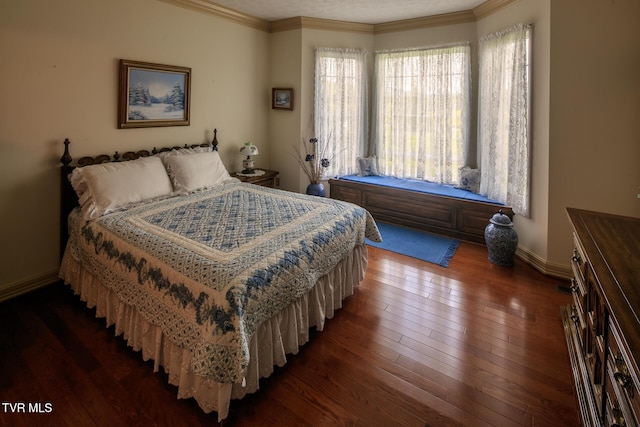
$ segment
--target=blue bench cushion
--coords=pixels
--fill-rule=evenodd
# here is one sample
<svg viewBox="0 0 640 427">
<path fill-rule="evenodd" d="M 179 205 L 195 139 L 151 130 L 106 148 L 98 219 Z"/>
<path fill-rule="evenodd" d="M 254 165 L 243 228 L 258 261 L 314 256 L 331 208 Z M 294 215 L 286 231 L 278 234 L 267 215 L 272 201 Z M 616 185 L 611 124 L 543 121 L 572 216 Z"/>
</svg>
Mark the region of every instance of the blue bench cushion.
<svg viewBox="0 0 640 427">
<path fill-rule="evenodd" d="M 338 178 L 343 180 L 403 189 L 444 196 L 483 202 L 504 206 L 504 204 L 473 192 L 457 188 L 451 185 L 431 183 L 433 182 L 382 176 L 369 176 L 347 175 Z"/>
</svg>

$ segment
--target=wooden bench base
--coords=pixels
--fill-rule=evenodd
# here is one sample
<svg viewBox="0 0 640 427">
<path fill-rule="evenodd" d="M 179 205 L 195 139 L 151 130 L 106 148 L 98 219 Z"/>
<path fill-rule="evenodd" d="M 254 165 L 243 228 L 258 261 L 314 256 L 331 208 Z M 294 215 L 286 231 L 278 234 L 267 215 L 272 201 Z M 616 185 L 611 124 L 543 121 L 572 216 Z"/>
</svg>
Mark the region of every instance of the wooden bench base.
<svg viewBox="0 0 640 427">
<path fill-rule="evenodd" d="M 456 198 L 409 190 L 336 179 L 330 179 L 330 197 L 359 205 L 368 210 L 377 221 L 410 227 L 458 239 L 485 244 L 484 232 L 490 218 L 501 209 L 506 214 L 513 219 L 513 212 L 511 208 L 497 204 Z"/>
</svg>

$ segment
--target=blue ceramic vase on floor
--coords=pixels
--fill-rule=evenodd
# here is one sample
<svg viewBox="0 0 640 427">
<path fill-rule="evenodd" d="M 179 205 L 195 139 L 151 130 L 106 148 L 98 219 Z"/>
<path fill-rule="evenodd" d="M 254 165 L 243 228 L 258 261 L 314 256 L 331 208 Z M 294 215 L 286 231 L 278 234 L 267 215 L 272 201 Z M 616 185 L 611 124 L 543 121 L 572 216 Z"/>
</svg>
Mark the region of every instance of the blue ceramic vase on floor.
<svg viewBox="0 0 640 427">
<path fill-rule="evenodd" d="M 518 243 L 518 236 L 516 232 L 513 228 L 513 224 L 509 217 L 500 210 L 490 219 L 490 223 L 485 230 L 485 239 L 488 252 L 488 257 L 491 262 L 499 266 L 510 267 L 514 265 L 514 257 Z"/>
<path fill-rule="evenodd" d="M 306 190 L 306 194 L 311 195 L 322 197 L 325 197 L 325 189 L 323 184 L 321 183 L 312 183 L 308 185 Z"/>
</svg>

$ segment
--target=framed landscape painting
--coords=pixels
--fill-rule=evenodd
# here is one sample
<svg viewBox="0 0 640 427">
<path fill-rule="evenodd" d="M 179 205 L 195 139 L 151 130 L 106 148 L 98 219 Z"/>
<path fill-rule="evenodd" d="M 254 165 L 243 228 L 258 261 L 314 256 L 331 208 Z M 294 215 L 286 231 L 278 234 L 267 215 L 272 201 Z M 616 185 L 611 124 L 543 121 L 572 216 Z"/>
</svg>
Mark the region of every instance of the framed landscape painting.
<svg viewBox="0 0 640 427">
<path fill-rule="evenodd" d="M 118 128 L 130 128 L 172 126 L 188 126 L 190 122 L 190 88 L 191 72 L 190 68 L 126 60 L 120 60 L 120 66 L 118 112 Z"/>
<path fill-rule="evenodd" d="M 293 110 L 293 88 L 272 88 L 272 109 Z"/>
</svg>

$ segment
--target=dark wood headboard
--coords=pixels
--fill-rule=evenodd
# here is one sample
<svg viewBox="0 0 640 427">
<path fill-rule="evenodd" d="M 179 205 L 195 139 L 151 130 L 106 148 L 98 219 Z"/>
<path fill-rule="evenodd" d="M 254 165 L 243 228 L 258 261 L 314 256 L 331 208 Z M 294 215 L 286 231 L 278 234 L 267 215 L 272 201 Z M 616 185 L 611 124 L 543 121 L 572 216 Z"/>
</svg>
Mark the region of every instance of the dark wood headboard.
<svg viewBox="0 0 640 427">
<path fill-rule="evenodd" d="M 79 205 L 78 197 L 69 180 L 69 176 L 76 167 L 81 167 L 96 164 L 132 160 L 157 154 L 163 152 L 185 148 L 210 147 L 216 151 L 218 150 L 217 129 L 214 129 L 214 136 L 210 143 L 193 144 L 189 145 L 157 148 L 155 147 L 150 151 L 145 149 L 134 151 L 128 151 L 120 154 L 116 151 L 113 155 L 102 154 L 93 157 L 89 156 L 81 157 L 75 163 L 69 151 L 70 140 L 68 138 L 64 140 L 64 152 L 60 160 L 62 164 L 61 169 L 61 193 L 60 244 L 60 257 L 62 257 L 68 238 L 68 216 L 73 209 Z"/>
</svg>

